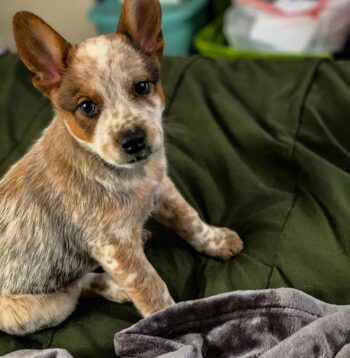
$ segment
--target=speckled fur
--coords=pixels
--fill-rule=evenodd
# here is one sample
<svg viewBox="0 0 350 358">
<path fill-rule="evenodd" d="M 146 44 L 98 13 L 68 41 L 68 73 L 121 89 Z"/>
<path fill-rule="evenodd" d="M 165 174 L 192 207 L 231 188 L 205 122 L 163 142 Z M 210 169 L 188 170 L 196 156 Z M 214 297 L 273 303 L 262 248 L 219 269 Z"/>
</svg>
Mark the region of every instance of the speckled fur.
<svg viewBox="0 0 350 358">
<path fill-rule="evenodd" d="M 14 31 L 19 52 L 25 64 L 34 74 L 33 84 L 51 99 L 56 113 L 51 124 L 26 155 L 10 169 L 0 183 L 0 329 L 11 334 L 23 335 L 58 324 L 72 313 L 80 296 L 96 294 L 120 303 L 130 299 L 143 316 L 147 316 L 174 303 L 165 284 L 148 261 L 143 250 L 143 244 L 149 235 L 143 229 L 143 224 L 152 211 L 157 219 L 172 227 L 199 251 L 226 260 L 242 249 L 242 243 L 236 234 L 226 229 L 215 228 L 203 223 L 196 212 L 186 203 L 167 176 L 161 119 L 164 103 L 164 97 L 159 78 L 161 53 L 163 46 L 160 24 L 161 15 L 158 0 L 125 0 L 117 33 L 88 40 L 73 47 L 38 17 L 26 12 L 18 13 L 14 20 Z M 117 144 L 121 132 L 139 126 L 145 131 L 151 155 L 147 160 L 133 164 Z M 81 98 L 94 100 L 102 108 L 98 118 L 87 118 L 76 109 Z M 151 93 L 145 98 L 135 97 L 131 91 L 134 81 L 154 81 Z M 102 274 L 89 273 L 100 265 L 106 271 Z M 138 23 L 149 17 L 153 18 L 152 26 Z"/>
</svg>

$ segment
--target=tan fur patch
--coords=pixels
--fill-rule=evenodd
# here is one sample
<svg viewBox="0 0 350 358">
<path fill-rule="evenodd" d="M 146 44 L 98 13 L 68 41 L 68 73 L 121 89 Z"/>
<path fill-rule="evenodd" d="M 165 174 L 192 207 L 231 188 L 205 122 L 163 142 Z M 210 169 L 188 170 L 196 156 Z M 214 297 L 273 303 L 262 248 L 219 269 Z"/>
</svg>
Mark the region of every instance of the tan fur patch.
<svg viewBox="0 0 350 358">
<path fill-rule="evenodd" d="M 69 316 L 74 310 L 78 300 L 80 292 L 78 286 L 72 285 L 66 292 L 62 292 L 45 295 L 21 295 L 4 297 L 0 297 L 0 330 L 15 335 L 26 335 L 38 330 L 57 325 Z"/>
<path fill-rule="evenodd" d="M 93 131 L 96 125 L 95 123 L 90 125 L 88 124 L 86 125 L 77 119 L 77 117 L 72 114 L 63 112 L 63 113 L 59 116 L 65 120 L 71 133 L 77 138 L 85 142 L 91 143 L 92 141 L 93 135 Z"/>
</svg>

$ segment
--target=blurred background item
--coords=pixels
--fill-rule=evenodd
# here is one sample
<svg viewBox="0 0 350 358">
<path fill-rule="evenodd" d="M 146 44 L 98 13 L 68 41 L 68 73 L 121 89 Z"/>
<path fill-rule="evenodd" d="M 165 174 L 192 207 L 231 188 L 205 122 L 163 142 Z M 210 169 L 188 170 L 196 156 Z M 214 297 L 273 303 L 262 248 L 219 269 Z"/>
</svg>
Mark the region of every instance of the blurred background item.
<svg viewBox="0 0 350 358">
<path fill-rule="evenodd" d="M 192 51 L 193 38 L 195 34 L 207 21 L 207 10 L 208 0 L 160 0 L 163 14 L 162 21 L 163 33 L 165 40 L 165 55 L 189 55 Z M 116 28 L 116 18 L 120 16 L 122 0 L 104 0 L 96 3 L 90 13 L 90 17 L 97 27 L 98 33 L 102 34 L 114 32 Z"/>
<path fill-rule="evenodd" d="M 349 48 L 346 44 L 348 40 L 350 31 L 350 0 L 236 0 L 229 4 L 223 15 L 218 16 L 214 21 L 204 27 L 196 36 L 195 43 L 197 51 L 209 57 L 231 59 L 238 57 L 264 58 L 312 57 L 333 57 L 350 58 Z"/>
<path fill-rule="evenodd" d="M 197 53 L 213 58 L 232 59 L 239 57 L 260 58 L 297 58 L 309 56 L 325 57 L 350 58 L 350 0 L 160 0 L 163 11 L 163 31 L 166 42 L 165 54 L 179 56 Z M 12 31 L 12 17 L 17 11 L 26 10 L 34 13 L 41 17 L 72 43 L 76 43 L 99 34 L 110 33 L 115 31 L 123 0 L 81 0 L 77 1 L 65 0 L 2 0 L 0 4 L 0 48 L 15 50 Z"/>
<path fill-rule="evenodd" d="M 0 56 L 2 56 L 8 53 L 8 49 L 1 47 L 0 48 Z"/>
<path fill-rule="evenodd" d="M 350 0 L 278 0 L 274 1 L 260 0 L 237 0 L 226 12 L 224 19 L 224 33 L 230 46 L 238 49 L 268 53 L 319 54 L 336 52 L 342 49 L 349 33 L 350 17 Z"/>
<path fill-rule="evenodd" d="M 12 52 L 16 49 L 13 37 L 12 26 L 12 18 L 16 12 L 25 10 L 32 12 L 41 17 L 68 40 L 72 43 L 77 43 L 87 38 L 96 36 L 96 31 L 93 23 L 87 17 L 88 12 L 94 4 L 94 0 L 8 0 L 0 0 L 0 47 L 4 47 L 9 48 Z"/>
</svg>

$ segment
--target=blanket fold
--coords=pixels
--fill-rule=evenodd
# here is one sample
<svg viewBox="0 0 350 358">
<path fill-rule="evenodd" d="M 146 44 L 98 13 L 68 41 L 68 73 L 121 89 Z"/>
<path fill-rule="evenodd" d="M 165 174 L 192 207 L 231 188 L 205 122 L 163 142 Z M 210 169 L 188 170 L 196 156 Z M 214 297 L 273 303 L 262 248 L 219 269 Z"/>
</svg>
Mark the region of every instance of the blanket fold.
<svg viewBox="0 0 350 358">
<path fill-rule="evenodd" d="M 257 357 L 269 358 L 276 357 L 349 357 L 350 347 L 350 306 L 338 306 L 325 303 L 295 289 L 282 288 L 258 291 L 238 291 L 231 293 L 218 295 L 210 298 L 180 303 L 141 321 L 130 328 L 119 333 L 115 337 L 116 354 L 122 357 L 141 357 L 145 358 L 158 357 L 166 358 L 234 357 L 250 358 Z"/>
<path fill-rule="evenodd" d="M 35 350 L 30 350 L 24 349 L 26 350 L 20 350 L 3 356 L 3 358 L 73 358 L 71 354 L 69 354 L 66 350 L 62 349 L 57 349 Z"/>
</svg>

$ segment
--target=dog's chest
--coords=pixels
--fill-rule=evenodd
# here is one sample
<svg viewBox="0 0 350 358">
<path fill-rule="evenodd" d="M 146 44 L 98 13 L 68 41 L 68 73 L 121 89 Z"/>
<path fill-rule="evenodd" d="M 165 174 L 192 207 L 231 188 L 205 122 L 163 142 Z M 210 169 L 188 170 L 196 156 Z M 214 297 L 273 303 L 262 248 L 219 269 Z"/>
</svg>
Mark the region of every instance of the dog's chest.
<svg viewBox="0 0 350 358">
<path fill-rule="evenodd" d="M 115 201 L 114 203 L 117 209 L 115 209 L 115 220 L 118 217 L 122 218 L 121 222 L 128 221 L 127 219 L 133 218 L 136 222 L 134 223 L 142 224 L 153 210 L 156 204 L 157 193 L 160 187 L 165 174 L 165 168 L 157 169 L 151 168 L 145 171 L 144 175 L 137 176 L 130 180 L 118 181 L 114 188 L 110 185 L 109 189 Z M 104 213 L 108 216 L 108 212 Z"/>
</svg>

